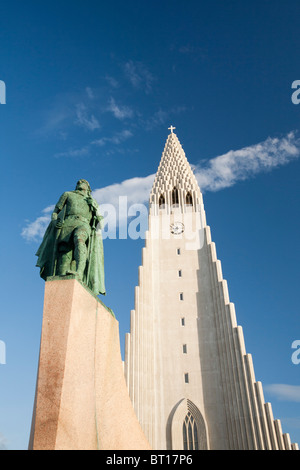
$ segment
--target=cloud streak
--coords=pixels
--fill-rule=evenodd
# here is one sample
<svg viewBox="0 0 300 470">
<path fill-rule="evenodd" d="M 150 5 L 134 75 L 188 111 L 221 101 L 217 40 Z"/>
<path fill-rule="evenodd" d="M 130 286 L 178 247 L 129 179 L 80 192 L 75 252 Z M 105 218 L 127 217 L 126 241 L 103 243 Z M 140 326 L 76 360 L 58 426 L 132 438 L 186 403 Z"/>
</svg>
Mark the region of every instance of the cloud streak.
<svg viewBox="0 0 300 470">
<path fill-rule="evenodd" d="M 209 191 L 218 191 L 230 187 L 239 182 L 252 178 L 259 173 L 266 172 L 287 164 L 300 157 L 300 141 L 293 131 L 282 138 L 268 138 L 264 142 L 238 150 L 228 152 L 205 162 L 201 162 L 194 167 L 194 172 L 202 192 Z M 93 196 L 100 205 L 110 204 L 118 208 L 119 196 L 126 196 L 128 205 L 137 204 L 144 204 L 148 202 L 149 196 L 155 176 L 152 174 L 145 177 L 135 177 L 93 191 Z M 33 222 L 28 222 L 21 234 L 24 239 L 36 241 L 41 238 L 50 220 L 49 212 L 52 206 L 43 210 L 43 215 L 39 217 Z M 93 141 L 94 145 L 102 146 L 109 142 L 118 144 L 131 136 L 130 131 L 125 131 L 110 138 L 104 138 Z"/>
<path fill-rule="evenodd" d="M 81 157 L 85 156 L 89 154 L 89 147 L 87 146 L 76 149 L 71 149 L 61 152 L 59 152 L 55 154 L 54 155 L 55 158 L 68 157 Z"/>
<path fill-rule="evenodd" d="M 124 68 L 125 75 L 134 88 L 139 89 L 143 89 L 148 95 L 152 90 L 152 85 L 155 79 L 151 72 L 150 72 L 142 62 L 135 62 L 130 60 L 125 63 Z"/>
<path fill-rule="evenodd" d="M 119 196 L 126 196 L 129 205 L 137 203 L 143 203 L 148 201 L 155 175 L 150 175 L 146 177 L 137 177 L 125 180 L 123 182 L 110 185 L 103 188 L 97 189 L 93 191 L 93 196 L 99 204 L 111 204 L 117 207 L 119 200 Z"/>
<path fill-rule="evenodd" d="M 4 435 L 0 432 L 0 450 L 7 450 L 7 440 Z"/>
<path fill-rule="evenodd" d="M 76 116 L 75 123 L 80 126 L 88 130 L 93 131 L 100 128 L 100 125 L 98 121 L 95 117 L 94 115 L 88 116 L 88 111 L 86 106 L 82 103 L 76 105 Z M 90 88 L 89 91 L 90 97 L 92 92 Z"/>
<path fill-rule="evenodd" d="M 117 104 L 114 99 L 114 98 L 111 97 L 107 109 L 109 111 L 114 115 L 114 117 L 120 120 L 123 120 L 127 118 L 131 118 L 135 115 L 133 111 L 130 107 L 117 105 Z"/>
<path fill-rule="evenodd" d="M 271 385 L 266 385 L 264 386 L 264 390 L 277 398 L 278 400 L 285 401 L 300 402 L 300 385 L 277 384 L 276 384 L 269 384 Z"/>
<path fill-rule="evenodd" d="M 169 109 L 164 110 L 160 108 L 155 112 L 154 112 L 152 116 L 150 116 L 147 118 L 140 118 L 140 123 L 141 127 L 142 127 L 148 131 L 160 126 L 164 125 L 170 118 L 170 116 L 176 116 L 186 111 L 188 109 L 184 106 L 177 106 Z"/>
<path fill-rule="evenodd" d="M 201 161 L 194 169 L 197 180 L 202 191 L 217 191 L 234 185 L 239 181 L 243 181 L 253 177 L 259 173 L 270 171 L 280 166 L 285 165 L 299 157 L 300 153 L 300 140 L 293 131 L 282 138 L 268 138 L 264 141 L 255 145 L 246 147 L 239 150 L 232 150 L 222 155 L 203 163 Z"/>
<path fill-rule="evenodd" d="M 26 223 L 28 224 L 22 229 L 21 236 L 27 241 L 38 241 L 42 238 L 49 223 L 51 218 L 50 213 L 54 212 L 53 211 L 55 206 L 51 205 L 46 208 L 42 211 L 43 215 L 37 218 L 35 221 Z"/>
<path fill-rule="evenodd" d="M 95 145 L 101 147 L 108 143 L 111 143 L 117 145 L 121 144 L 123 142 L 129 138 L 133 136 L 132 132 L 129 130 L 124 129 L 126 130 L 121 131 L 110 137 L 103 137 L 99 139 L 97 139 L 91 142 L 91 145 Z"/>
<path fill-rule="evenodd" d="M 122 143 L 129 138 L 133 136 L 133 134 L 129 129 L 125 129 L 116 133 L 110 137 L 102 137 L 98 139 L 93 140 L 85 145 L 86 146 L 75 149 L 71 148 L 65 151 L 59 152 L 54 154 L 54 157 L 57 158 L 67 157 L 72 158 L 84 157 L 89 155 L 93 147 L 102 147 L 108 144 L 112 144 L 113 145 L 118 146 Z M 115 153 L 112 150 L 111 153 Z"/>
</svg>

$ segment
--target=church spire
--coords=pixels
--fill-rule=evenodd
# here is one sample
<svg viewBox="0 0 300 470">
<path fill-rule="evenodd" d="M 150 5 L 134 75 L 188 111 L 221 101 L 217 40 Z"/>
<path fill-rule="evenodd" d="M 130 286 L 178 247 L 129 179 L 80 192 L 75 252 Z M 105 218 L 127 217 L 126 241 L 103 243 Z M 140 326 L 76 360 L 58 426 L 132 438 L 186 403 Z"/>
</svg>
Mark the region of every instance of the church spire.
<svg viewBox="0 0 300 470">
<path fill-rule="evenodd" d="M 187 207 L 196 209 L 202 201 L 201 193 L 195 176 L 185 154 L 177 135 L 173 132 L 176 128 L 170 125 L 169 130 L 171 131 L 167 139 L 162 155 L 161 160 L 155 178 L 150 197 L 150 203 L 160 209 L 169 208 L 179 208 L 181 212 L 185 212 Z"/>
</svg>

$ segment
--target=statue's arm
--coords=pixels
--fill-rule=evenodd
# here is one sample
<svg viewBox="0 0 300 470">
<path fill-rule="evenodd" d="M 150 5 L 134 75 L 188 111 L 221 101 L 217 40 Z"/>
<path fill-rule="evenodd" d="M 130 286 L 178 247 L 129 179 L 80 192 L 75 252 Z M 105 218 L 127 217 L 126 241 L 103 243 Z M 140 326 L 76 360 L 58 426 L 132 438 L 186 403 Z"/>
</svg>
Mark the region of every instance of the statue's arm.
<svg viewBox="0 0 300 470">
<path fill-rule="evenodd" d="M 97 224 L 101 224 L 102 219 L 104 218 L 100 213 L 100 209 L 97 203 L 96 204 L 94 218 L 95 216 L 95 227 Z"/>
<path fill-rule="evenodd" d="M 100 224 L 100 226 L 99 226 L 101 229 L 101 220 L 102 221 L 104 217 L 100 214 L 99 209 L 95 215 L 95 221 L 96 219 L 95 227 L 98 224 Z"/>
<path fill-rule="evenodd" d="M 88 200 L 89 205 L 93 215 L 93 219 L 92 225 L 95 227 L 103 218 L 104 217 L 100 214 L 99 207 L 99 206 L 96 200 L 91 197 L 89 197 Z"/>
<path fill-rule="evenodd" d="M 55 207 L 52 214 L 52 220 L 57 220 L 57 217 L 59 213 L 63 208 L 66 203 L 68 195 L 68 193 L 66 192 L 64 193 L 63 193 L 59 200 L 55 206 Z"/>
</svg>

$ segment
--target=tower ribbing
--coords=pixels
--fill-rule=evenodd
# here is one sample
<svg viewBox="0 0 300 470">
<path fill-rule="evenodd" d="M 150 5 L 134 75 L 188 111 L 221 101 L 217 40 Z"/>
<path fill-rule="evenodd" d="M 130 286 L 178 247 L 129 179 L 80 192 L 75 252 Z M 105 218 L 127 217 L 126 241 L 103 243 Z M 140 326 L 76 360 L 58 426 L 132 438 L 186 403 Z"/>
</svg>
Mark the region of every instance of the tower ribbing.
<svg viewBox="0 0 300 470">
<path fill-rule="evenodd" d="M 230 302 L 226 281 L 223 279 L 221 266 L 206 220 L 201 191 L 181 145 L 171 125 L 171 132 L 168 136 L 151 192 L 149 204 L 149 225 L 142 254 L 142 263 L 139 269 L 139 282 L 135 292 L 135 308 L 131 313 L 131 332 L 126 337 L 125 373 L 130 396 L 138 418 L 153 449 L 188 449 L 298 449 L 297 444 L 291 444 L 289 435 L 282 433 L 280 421 L 273 418 L 271 404 L 265 403 L 261 383 L 256 381 L 251 355 L 246 352 L 242 328 L 237 325 L 234 304 Z"/>
</svg>

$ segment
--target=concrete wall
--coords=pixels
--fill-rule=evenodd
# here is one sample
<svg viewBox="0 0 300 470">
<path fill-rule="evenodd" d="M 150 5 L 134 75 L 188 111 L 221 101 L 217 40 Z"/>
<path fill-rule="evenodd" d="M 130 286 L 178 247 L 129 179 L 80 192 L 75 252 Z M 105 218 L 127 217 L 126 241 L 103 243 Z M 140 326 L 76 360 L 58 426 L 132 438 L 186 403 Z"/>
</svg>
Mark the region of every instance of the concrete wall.
<svg viewBox="0 0 300 470">
<path fill-rule="evenodd" d="M 217 257 L 215 244 L 211 240 L 210 228 L 205 224 L 200 249 L 187 249 L 191 240 L 186 238 L 186 231 L 181 236 L 162 233 L 175 221 L 180 219 L 180 214 L 175 211 L 169 216 L 163 208 L 154 215 L 150 214 L 145 246 L 142 253 L 142 264 L 139 269 L 139 282 L 135 292 L 135 309 L 131 313 L 131 330 L 126 339 L 125 375 L 131 398 L 138 418 L 153 449 L 182 449 L 182 422 L 190 409 L 198 424 L 199 448 L 216 450 L 281 449 L 290 450 L 298 448 L 297 444 L 291 444 L 289 435 L 282 433 L 280 421 L 274 420 L 271 404 L 265 402 L 261 383 L 256 381 L 251 355 L 246 352 L 242 327 L 237 324 L 234 305 L 230 300 L 226 282 L 223 278 L 221 264 Z M 158 225 L 162 232 L 157 236 L 153 236 L 152 225 Z M 193 213 L 194 221 L 201 216 L 204 207 Z M 186 214 L 182 213 L 181 221 L 185 222 Z M 168 215 L 168 224 L 162 220 Z M 183 317 L 186 325 L 180 324 Z M 188 373 L 188 381 L 184 380 Z M 179 247 L 180 255 L 176 254 Z M 179 299 L 182 292 L 183 300 Z"/>
</svg>

